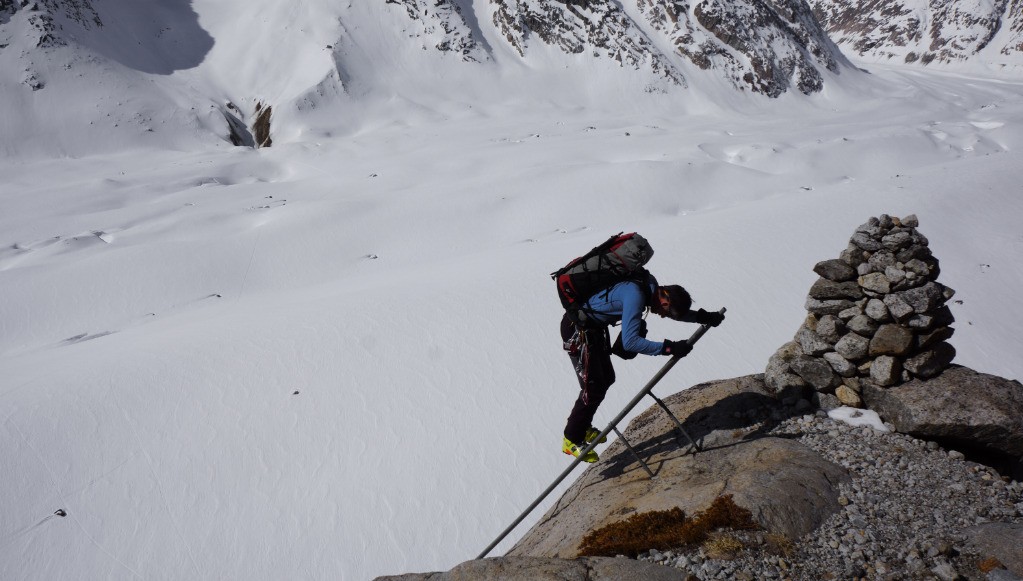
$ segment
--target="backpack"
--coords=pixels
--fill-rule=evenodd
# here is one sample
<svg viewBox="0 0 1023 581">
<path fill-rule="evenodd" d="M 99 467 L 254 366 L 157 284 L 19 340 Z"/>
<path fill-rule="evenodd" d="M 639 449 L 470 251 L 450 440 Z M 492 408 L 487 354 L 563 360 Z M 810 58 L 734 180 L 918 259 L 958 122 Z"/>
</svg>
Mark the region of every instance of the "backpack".
<svg viewBox="0 0 1023 581">
<path fill-rule="evenodd" d="M 550 275 L 556 281 L 559 298 L 570 320 L 580 327 L 592 326 L 597 323 L 584 306 L 591 297 L 602 291 L 607 291 L 616 284 L 629 280 L 637 281 L 645 294 L 650 294 L 649 283 L 650 275 L 643 267 L 651 259 L 654 251 L 645 238 L 636 233 L 618 233 L 586 254 L 571 261 L 567 265 Z"/>
</svg>

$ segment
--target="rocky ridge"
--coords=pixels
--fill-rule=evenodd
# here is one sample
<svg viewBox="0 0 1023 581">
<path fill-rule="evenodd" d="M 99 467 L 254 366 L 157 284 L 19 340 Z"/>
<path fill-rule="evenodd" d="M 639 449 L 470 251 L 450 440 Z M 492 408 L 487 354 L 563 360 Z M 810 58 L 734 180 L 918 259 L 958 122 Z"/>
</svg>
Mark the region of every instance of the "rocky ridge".
<svg viewBox="0 0 1023 581">
<path fill-rule="evenodd" d="M 571 54 L 590 52 L 595 56 L 614 59 L 624 66 L 636 68 L 650 67 L 654 73 L 680 86 L 687 86 L 680 64 L 687 62 L 701 69 L 719 71 L 735 88 L 776 97 L 792 89 L 808 94 L 823 90 L 822 70 L 838 73 L 844 60 L 818 24 L 807 4 L 801 0 L 768 3 L 748 0 L 726 3 L 712 1 L 692 2 L 676 0 L 637 0 L 635 17 L 625 9 L 625 5 L 607 0 L 580 0 L 564 2 L 553 0 L 495 0 L 494 24 L 510 44 L 524 57 L 529 50 L 529 38 L 534 35 L 543 42 Z M 671 46 L 672 52 L 666 55 L 658 46 Z"/>
<path fill-rule="evenodd" d="M 489 60 L 489 55 L 483 50 L 482 46 L 466 22 L 459 5 L 449 0 L 386 0 L 386 4 L 395 4 L 403 8 L 409 19 L 409 27 L 404 30 L 410 39 L 423 39 L 424 47 L 429 44 L 438 51 L 454 53 L 460 56 L 462 60 L 469 62 L 481 62 Z"/>
<path fill-rule="evenodd" d="M 449 0 L 387 0 L 380 5 L 380 18 L 392 20 L 402 36 L 425 49 L 454 55 L 470 64 L 493 61 L 493 45 L 507 43 L 523 60 L 546 50 L 592 59 L 609 60 L 624 68 L 650 72 L 654 77 L 647 90 L 666 90 L 665 86 L 688 87 L 684 69 L 689 65 L 717 72 L 737 89 L 776 97 L 792 89 L 808 94 L 823 90 L 824 73 L 838 74 L 845 60 L 814 17 L 808 4 L 802 0 L 767 1 L 743 0 L 732 3 L 705 0 L 694 2 L 675 0 L 637 0 L 623 3 L 611 0 L 487 0 L 484 13 L 477 5 Z M 98 30 L 104 25 L 89 0 L 35 0 L 31 2 L 1 1 L 0 6 L 0 27 L 17 11 L 29 12 L 28 25 L 38 32 L 37 49 L 74 42 L 77 30 Z M 343 12 L 340 16 L 341 28 L 357 27 L 359 23 L 346 23 Z M 344 62 L 338 64 L 339 71 L 347 68 Z M 331 46 L 344 44 L 343 37 Z"/>
<path fill-rule="evenodd" d="M 778 97 L 792 84 L 803 94 L 819 92 L 823 87 L 822 69 L 837 73 L 844 58 L 836 51 L 805 3 L 798 1 L 784 1 L 775 3 L 747 2 L 728 3 L 704 2 L 690 3 L 659 0 L 638 0 L 638 8 L 653 29 L 667 36 L 678 54 L 702 69 L 715 69 L 723 71 L 736 87 L 748 86 L 752 91 Z"/>
<path fill-rule="evenodd" d="M 103 22 L 89 0 L 36 0 L 30 1 L 0 0 L 0 14 L 7 14 L 6 20 L 19 11 L 25 11 L 28 15 L 27 22 L 35 37 L 35 48 L 43 48 L 66 45 L 67 41 L 65 37 L 65 24 L 69 23 L 86 29 L 103 28 Z"/>
<path fill-rule="evenodd" d="M 1023 5 L 1005 0 L 986 2 L 953 2 L 934 0 L 869 0 L 865 2 L 852 2 L 848 0 L 810 0 L 814 13 L 833 39 L 842 49 L 863 57 L 896 62 L 927 64 L 936 63 L 954 64 L 976 59 L 996 66 L 1013 62 L 1009 58 L 1023 51 Z"/>
<path fill-rule="evenodd" d="M 553 0 L 493 0 L 494 8 L 493 23 L 508 43 L 524 58 L 529 50 L 529 39 L 534 36 L 547 45 L 553 46 L 568 54 L 584 54 L 588 52 L 593 56 L 612 59 L 624 66 L 635 68 L 649 67 L 655 74 L 679 86 L 687 86 L 683 75 L 652 43 L 625 12 L 620 4 L 606 0 L 560 2 Z"/>
</svg>

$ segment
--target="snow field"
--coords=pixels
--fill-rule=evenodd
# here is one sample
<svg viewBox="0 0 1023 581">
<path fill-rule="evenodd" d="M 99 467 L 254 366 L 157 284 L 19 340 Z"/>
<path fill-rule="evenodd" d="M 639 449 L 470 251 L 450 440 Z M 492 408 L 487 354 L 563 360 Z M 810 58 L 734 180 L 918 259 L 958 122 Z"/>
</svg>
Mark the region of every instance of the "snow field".
<svg viewBox="0 0 1023 581">
<path fill-rule="evenodd" d="M 1019 145 L 1023 132 L 1023 83 L 876 68 L 874 83 L 810 99 L 752 100 L 736 113 L 697 104 L 672 114 L 652 95 L 649 110 L 528 104 L 515 99 L 461 106 L 425 95 L 357 105 L 364 119 L 309 113 L 324 123 L 260 152 L 215 146 L 193 152 L 141 148 L 79 159 L 5 158 L 0 204 L 0 432 L 10 445 L 0 447 L 0 578 L 366 579 L 381 574 L 445 569 L 475 556 L 566 466 L 557 444 L 577 387 L 556 331 L 560 310 L 547 274 L 619 230 L 643 232 L 657 251 L 649 267 L 662 281 L 683 283 L 703 309 L 728 308 L 728 316 L 655 391 L 663 396 L 704 381 L 761 372 L 770 354 L 797 330 L 816 261 L 837 257 L 855 228 L 871 216 L 917 214 L 943 269 L 940 281 L 955 289 L 957 363 L 1019 379 L 1020 321 L 1010 301 L 1023 282 Z M 598 414 L 598 423 L 614 417 L 665 360 L 643 357 L 617 366 L 618 380 Z M 651 317 L 651 338 L 685 338 L 696 328 Z M 557 491 L 518 530 L 521 535 L 559 495 Z M 510 548 L 515 533 L 492 554 Z"/>
</svg>

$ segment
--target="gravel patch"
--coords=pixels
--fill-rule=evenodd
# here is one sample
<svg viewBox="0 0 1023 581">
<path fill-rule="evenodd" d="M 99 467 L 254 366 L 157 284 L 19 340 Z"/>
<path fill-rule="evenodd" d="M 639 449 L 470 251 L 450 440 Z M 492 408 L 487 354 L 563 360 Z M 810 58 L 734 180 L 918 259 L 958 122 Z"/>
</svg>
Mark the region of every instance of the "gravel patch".
<svg viewBox="0 0 1023 581">
<path fill-rule="evenodd" d="M 857 579 L 880 580 L 924 579 L 955 580 L 1019 579 L 1004 569 L 983 573 L 980 562 L 987 556 L 978 554 L 965 543 L 964 528 L 987 522 L 1023 523 L 1023 484 L 1003 478 L 993 469 L 967 460 L 962 453 L 891 431 L 885 432 L 869 427 L 854 427 L 818 412 L 781 421 L 763 435 L 796 439 L 850 471 L 852 483 L 840 487 L 842 509 L 816 530 L 791 544 L 779 543 L 777 537 L 764 532 L 726 533 L 739 540 L 744 548 L 730 559 L 709 558 L 707 548 L 648 553 L 639 559 L 679 568 L 700 581 L 724 579 L 750 580 L 759 579 L 797 580 Z M 749 427 L 750 431 L 766 428 L 760 424 Z"/>
</svg>

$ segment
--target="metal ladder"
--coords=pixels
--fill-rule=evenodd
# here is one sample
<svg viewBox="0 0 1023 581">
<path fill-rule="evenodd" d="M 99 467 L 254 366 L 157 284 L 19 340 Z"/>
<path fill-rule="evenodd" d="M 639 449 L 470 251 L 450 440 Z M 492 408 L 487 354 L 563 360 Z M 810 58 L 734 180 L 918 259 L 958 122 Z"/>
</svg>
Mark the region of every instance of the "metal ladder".
<svg viewBox="0 0 1023 581">
<path fill-rule="evenodd" d="M 666 412 L 676 425 L 676 430 L 687 438 L 695 451 L 700 451 L 700 447 L 685 430 L 682 424 L 678 419 L 660 399 L 651 392 L 653 388 L 672 368 L 682 357 L 672 356 L 670 360 L 662 367 L 619 414 L 586 447 L 560 475 L 530 504 L 528 508 L 489 545 L 475 559 L 482 559 L 534 510 L 583 460 L 581 460 L 613 430 L 646 471 L 650 478 L 656 478 L 655 474 L 619 430 L 617 426 L 647 394 Z M 702 324 L 686 342 L 692 347 L 703 336 L 710 327 Z M 724 314 L 727 310 L 723 308 L 718 312 Z"/>
</svg>

